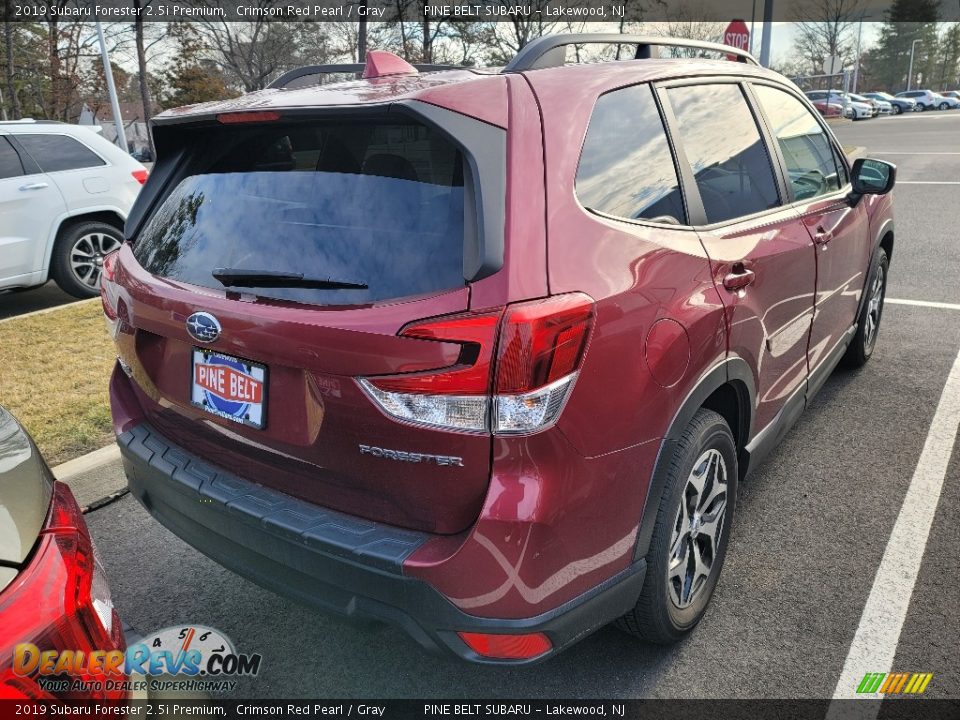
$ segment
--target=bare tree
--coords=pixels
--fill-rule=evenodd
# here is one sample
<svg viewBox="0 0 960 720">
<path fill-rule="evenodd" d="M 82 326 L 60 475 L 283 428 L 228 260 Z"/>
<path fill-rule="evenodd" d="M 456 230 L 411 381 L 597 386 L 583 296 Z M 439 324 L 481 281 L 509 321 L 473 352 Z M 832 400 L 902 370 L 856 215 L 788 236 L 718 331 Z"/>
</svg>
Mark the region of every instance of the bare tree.
<svg viewBox="0 0 960 720">
<path fill-rule="evenodd" d="M 674 37 L 688 40 L 718 42 L 722 41 L 725 24 L 707 19 L 715 15 L 701 2 L 694 0 L 690 2 L 682 2 L 667 11 L 667 20 L 648 24 L 653 34 Z M 672 57 L 702 57 L 710 55 L 709 52 L 692 48 L 670 47 L 662 51 Z"/>
<path fill-rule="evenodd" d="M 5 0 L 4 29 L 6 57 L 6 80 L 7 88 L 11 110 L 12 120 L 20 119 L 20 108 L 15 81 L 13 41 L 13 28 L 10 18 L 13 12 L 12 0 Z"/>
<path fill-rule="evenodd" d="M 806 62 L 813 73 L 819 73 L 826 58 L 832 56 L 838 56 L 842 58 L 846 67 L 853 63 L 855 52 L 855 25 L 862 16 L 861 8 L 864 0 L 807 0 L 797 8 L 800 21 L 795 24 L 797 34 L 795 42 L 795 53 Z"/>
<path fill-rule="evenodd" d="M 163 36 L 155 32 L 152 41 L 148 44 L 145 38 L 145 26 L 143 18 L 148 8 L 154 0 L 132 0 L 136 11 L 134 26 L 136 60 L 138 69 L 138 81 L 143 121 L 148 128 L 152 115 L 152 101 L 149 82 L 147 50 L 151 47 L 162 40 Z M 148 143 L 152 155 L 155 151 L 151 133 L 147 132 Z"/>
</svg>

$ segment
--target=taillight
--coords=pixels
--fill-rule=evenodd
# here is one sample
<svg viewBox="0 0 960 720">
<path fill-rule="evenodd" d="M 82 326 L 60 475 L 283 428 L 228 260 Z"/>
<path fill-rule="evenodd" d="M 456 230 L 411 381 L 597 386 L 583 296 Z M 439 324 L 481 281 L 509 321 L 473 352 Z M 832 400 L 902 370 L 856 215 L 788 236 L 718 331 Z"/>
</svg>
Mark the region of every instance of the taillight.
<svg viewBox="0 0 960 720">
<path fill-rule="evenodd" d="M 461 347 L 457 365 L 443 370 L 379 377 L 359 380 L 362 387 L 381 408 L 394 417 L 420 424 L 444 428 L 478 431 L 487 430 L 490 404 L 491 369 L 498 326 L 501 312 L 460 315 L 421 322 L 406 326 L 400 336 L 430 340 L 459 343 Z"/>
<path fill-rule="evenodd" d="M 558 418 L 580 366 L 593 322 L 594 304 L 590 297 L 580 292 L 509 306 L 502 312 L 447 317 L 409 325 L 400 332 L 402 336 L 461 343 L 462 347 L 458 364 L 443 370 L 359 379 L 360 384 L 372 399 L 388 414 L 403 420 L 440 428 L 508 433 L 528 433 L 543 429 Z M 491 378 L 491 368 L 495 362 L 495 377 Z"/>
<path fill-rule="evenodd" d="M 475 652 L 482 657 L 494 659 L 511 659 L 515 660 L 530 659 L 540 656 L 552 649 L 552 644 L 548 637 L 542 633 L 533 633 L 516 635 L 464 632 L 458 632 L 459 637 Z"/>
<path fill-rule="evenodd" d="M 15 654 L 0 656 L 0 697 L 84 699 L 125 699 L 126 691 L 115 687 L 126 677 L 122 674 L 122 651 L 126 648 L 122 632 L 103 573 L 77 503 L 67 485 L 56 482 L 48 516 L 29 564 L 0 595 L 0 615 L 3 619 L 0 647 Z M 39 653 L 49 650 L 71 651 L 74 664 L 66 674 L 72 679 L 81 681 L 85 689 L 74 688 L 61 692 L 49 693 L 40 686 L 35 669 L 30 667 Z M 114 662 L 120 669 L 109 672 L 102 666 L 90 662 L 90 653 L 95 651 L 113 652 Z M 114 687 L 108 689 L 108 681 L 114 681 Z"/>
<path fill-rule="evenodd" d="M 140 169 L 132 172 L 132 176 L 139 184 L 143 185 L 149 177 L 149 172 L 145 169 Z"/>
<path fill-rule="evenodd" d="M 532 432 L 553 423 L 560 414 L 580 366 L 594 318 L 594 303 L 590 297 L 580 292 L 509 306 L 503 322 L 498 350 L 493 426 L 494 432 L 503 434 Z"/>
</svg>

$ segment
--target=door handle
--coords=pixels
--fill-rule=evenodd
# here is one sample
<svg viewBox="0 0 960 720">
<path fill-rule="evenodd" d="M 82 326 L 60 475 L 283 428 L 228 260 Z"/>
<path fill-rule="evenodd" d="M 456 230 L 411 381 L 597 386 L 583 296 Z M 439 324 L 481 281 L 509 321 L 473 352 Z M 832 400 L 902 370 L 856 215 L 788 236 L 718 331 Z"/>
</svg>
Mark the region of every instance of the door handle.
<svg viewBox="0 0 960 720">
<path fill-rule="evenodd" d="M 745 267 L 743 263 L 735 263 L 730 272 L 723 278 L 723 284 L 726 289 L 732 292 L 742 290 L 751 284 L 755 281 L 756 275 L 754 271 Z"/>
<path fill-rule="evenodd" d="M 825 245 L 833 239 L 833 233 L 827 230 L 822 226 L 817 226 L 814 236 L 814 241 L 819 245 Z"/>
<path fill-rule="evenodd" d="M 44 189 L 48 187 L 48 183 L 44 182 L 35 182 L 26 184 L 19 187 L 19 191 L 26 191 Z"/>
</svg>

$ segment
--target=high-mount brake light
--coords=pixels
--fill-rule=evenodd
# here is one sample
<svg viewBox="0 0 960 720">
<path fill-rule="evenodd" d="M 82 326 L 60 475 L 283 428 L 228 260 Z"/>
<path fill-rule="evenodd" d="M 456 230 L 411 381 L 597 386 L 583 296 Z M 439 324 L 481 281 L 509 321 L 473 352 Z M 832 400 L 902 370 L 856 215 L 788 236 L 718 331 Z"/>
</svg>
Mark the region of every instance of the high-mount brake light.
<svg viewBox="0 0 960 720">
<path fill-rule="evenodd" d="M 222 124 L 233 124 L 244 123 L 267 122 L 280 120 L 281 116 L 279 112 L 273 111 L 254 111 L 250 112 L 238 112 L 217 114 L 217 120 Z"/>
<path fill-rule="evenodd" d="M 149 171 L 145 169 L 140 169 L 138 170 L 132 171 L 131 175 L 139 184 L 143 185 L 147 180 L 149 176 Z"/>
<path fill-rule="evenodd" d="M 460 343 L 462 347 L 458 365 L 433 371 L 358 379 L 361 386 L 380 408 L 393 417 L 415 423 L 439 428 L 512 434 L 530 433 L 543 429 L 555 421 L 561 412 L 583 358 L 594 317 L 594 301 L 584 293 L 573 293 L 509 306 L 502 311 L 444 317 L 409 325 L 400 332 L 402 336 L 429 340 Z"/>
</svg>

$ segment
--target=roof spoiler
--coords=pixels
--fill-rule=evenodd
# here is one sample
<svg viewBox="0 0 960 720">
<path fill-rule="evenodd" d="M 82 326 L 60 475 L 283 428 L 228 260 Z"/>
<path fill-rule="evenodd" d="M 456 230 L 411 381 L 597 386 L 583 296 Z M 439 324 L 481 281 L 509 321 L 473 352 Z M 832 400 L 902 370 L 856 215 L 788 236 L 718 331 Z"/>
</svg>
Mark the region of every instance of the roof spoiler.
<svg viewBox="0 0 960 720">
<path fill-rule="evenodd" d="M 503 72 L 517 72 L 561 66 L 565 64 L 565 48 L 570 45 L 598 44 L 635 45 L 636 49 L 633 59 L 652 59 L 657 57 L 657 48 L 662 46 L 669 47 L 679 47 L 714 51 L 735 56 L 739 62 L 760 65 L 749 52 L 725 44 L 677 38 L 611 33 L 576 33 L 543 36 L 531 41 L 523 47 L 505 68 Z"/>
</svg>

